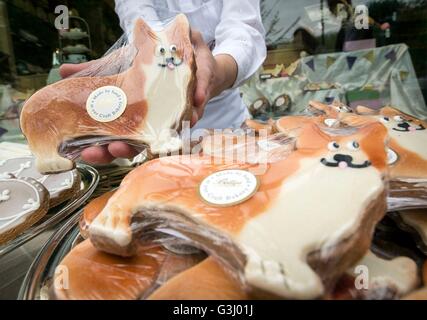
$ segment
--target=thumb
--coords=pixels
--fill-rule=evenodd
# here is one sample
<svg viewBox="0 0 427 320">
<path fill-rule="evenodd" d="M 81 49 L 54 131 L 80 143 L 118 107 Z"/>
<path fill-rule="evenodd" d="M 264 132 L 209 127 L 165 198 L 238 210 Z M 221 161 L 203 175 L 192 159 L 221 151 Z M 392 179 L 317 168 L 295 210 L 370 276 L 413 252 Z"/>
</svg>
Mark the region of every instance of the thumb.
<svg viewBox="0 0 427 320">
<path fill-rule="evenodd" d="M 64 64 L 60 66 L 59 72 L 62 78 L 66 78 L 83 70 L 91 66 L 94 62 L 95 61 L 91 61 L 87 62 L 78 64 Z"/>
</svg>

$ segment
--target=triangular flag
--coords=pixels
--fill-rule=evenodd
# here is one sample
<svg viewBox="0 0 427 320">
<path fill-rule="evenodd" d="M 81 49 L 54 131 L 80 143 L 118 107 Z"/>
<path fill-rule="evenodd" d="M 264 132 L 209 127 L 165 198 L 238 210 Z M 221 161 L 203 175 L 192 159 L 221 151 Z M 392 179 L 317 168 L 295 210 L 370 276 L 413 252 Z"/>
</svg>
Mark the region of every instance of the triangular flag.
<svg viewBox="0 0 427 320">
<path fill-rule="evenodd" d="M 337 58 L 329 56 L 327 56 L 326 63 L 328 69 L 337 59 Z"/>
<path fill-rule="evenodd" d="M 384 56 L 388 59 L 393 62 L 395 62 L 396 58 L 396 54 L 395 50 L 392 50 L 390 51 Z"/>
<path fill-rule="evenodd" d="M 315 71 L 314 59 L 312 59 L 308 61 L 307 60 L 306 65 L 311 68 L 309 69 L 312 69 L 312 71 Z"/>
<path fill-rule="evenodd" d="M 351 70 L 354 64 L 357 59 L 357 57 L 353 56 L 347 56 L 346 58 L 349 69 Z"/>
<path fill-rule="evenodd" d="M 409 72 L 407 71 L 400 71 L 400 75 L 401 81 L 405 81 L 408 77 L 409 76 Z"/>
<path fill-rule="evenodd" d="M 8 132 L 8 130 L 1 127 L 0 128 L 0 137 L 6 133 Z"/>
<path fill-rule="evenodd" d="M 368 53 L 363 56 L 363 58 L 364 58 L 371 62 L 372 63 L 374 62 L 375 56 L 374 51 L 369 51 Z"/>
</svg>

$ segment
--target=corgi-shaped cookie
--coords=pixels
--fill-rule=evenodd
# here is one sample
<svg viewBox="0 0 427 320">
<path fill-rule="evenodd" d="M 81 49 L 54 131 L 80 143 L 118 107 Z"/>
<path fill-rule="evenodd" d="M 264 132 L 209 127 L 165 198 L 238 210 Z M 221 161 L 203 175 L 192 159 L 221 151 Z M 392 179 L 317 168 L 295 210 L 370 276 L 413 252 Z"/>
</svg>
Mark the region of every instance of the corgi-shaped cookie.
<svg viewBox="0 0 427 320">
<path fill-rule="evenodd" d="M 247 300 L 251 299 L 247 292 L 241 287 L 239 282 L 232 278 L 230 274 L 212 257 L 208 257 L 207 259 L 189 269 L 182 272 L 173 277 L 147 297 L 148 300 Z"/>
<path fill-rule="evenodd" d="M 365 300 L 370 299 L 377 300 L 394 299 L 399 298 L 409 293 L 417 288 L 420 283 L 418 267 L 415 261 L 408 257 L 401 256 L 388 260 L 381 257 L 370 251 L 362 259 L 349 269 L 345 275 L 340 280 L 330 298 L 336 300 L 361 299 Z"/>
<path fill-rule="evenodd" d="M 204 259 L 204 254 L 195 254 L 177 255 L 154 243 L 148 244 L 144 248 L 140 248 L 135 257 L 128 259 L 106 254 L 96 249 L 89 240 L 85 240 L 73 248 L 59 264 L 59 271 L 66 269 L 68 277 L 67 282 L 67 287 L 53 285 L 50 291 L 51 299 L 70 300 L 98 300 L 141 299 L 147 296 L 160 285 L 177 274 L 194 266 Z M 80 233 L 85 239 L 88 226 L 105 206 L 108 200 L 115 192 L 111 191 L 91 201 L 84 209 L 80 224 Z M 57 277 L 63 276 L 63 272 L 58 272 Z"/>
<path fill-rule="evenodd" d="M 321 114 L 326 115 L 332 118 L 338 118 L 340 114 L 345 113 L 352 113 L 353 111 L 351 108 L 342 103 L 338 101 L 334 101 L 333 103 L 328 105 L 317 101 L 312 100 L 310 101 L 309 102 L 309 106 L 307 110 L 307 112 L 314 114 L 312 115 L 317 115 Z"/>
<path fill-rule="evenodd" d="M 390 185 L 389 208 L 390 210 L 414 208 L 427 206 L 427 123 L 391 107 L 385 107 L 377 111 L 364 107 L 358 107 L 356 111 L 359 115 L 348 114 L 341 118 L 341 122 L 351 126 L 362 126 L 370 123 L 377 122 L 381 123 L 387 128 L 389 137 L 388 146 L 388 158 L 390 177 Z"/>
<path fill-rule="evenodd" d="M 202 259 L 196 255 L 186 255 L 181 256 L 174 254 L 155 244 L 140 249 L 133 258 L 124 258 L 108 254 L 97 250 L 89 240 L 85 240 L 72 249 L 58 265 L 57 280 L 50 290 L 50 298 L 61 300 L 135 300 L 142 299 L 147 296 L 153 291 L 164 281 L 187 269 L 192 267 Z M 66 286 L 61 286 L 59 278 L 64 277 L 63 270 L 67 270 L 67 279 Z"/>
<path fill-rule="evenodd" d="M 73 170 L 74 162 L 58 151 L 67 149 L 67 145 L 89 137 L 95 138 L 94 143 L 105 141 L 124 140 L 133 141 L 138 144 L 148 146 L 152 154 L 175 151 L 181 147 L 180 141 L 170 130 L 181 130 L 181 121 L 190 119 L 195 81 L 195 62 L 193 49 L 190 39 L 190 27 L 187 18 L 181 14 L 161 32 L 154 32 L 141 18 L 136 21 L 132 46 L 126 47 L 123 51 L 136 49 L 135 57 L 129 69 L 119 74 L 110 76 L 78 77 L 63 80 L 42 89 L 32 96 L 24 105 L 21 117 L 21 128 L 28 141 L 31 150 L 37 159 L 37 169 L 43 174 Z M 97 104 L 99 108 L 109 105 L 112 100 L 117 101 L 125 105 L 124 113 L 116 119 L 108 122 L 101 122 L 94 119 L 87 110 L 88 98 L 99 88 L 108 88 L 113 94 L 98 96 Z M 116 59 L 107 57 L 99 62 L 98 69 L 102 69 L 105 60 L 113 64 Z"/>
<path fill-rule="evenodd" d="M 339 277 L 365 254 L 369 247 L 374 227 L 384 214 L 386 186 L 384 180 L 387 165 L 384 144 L 386 129 L 380 124 L 372 124 L 346 135 L 324 133 L 317 125 L 309 124 L 303 128 L 297 141 L 296 150 L 279 161 L 268 163 L 265 173 L 254 176 L 251 171 L 255 164 L 247 163 L 230 164 L 212 161 L 211 157 L 174 156 L 150 161 L 132 171 L 123 181 L 120 187 L 110 199 L 106 206 L 90 225 L 89 232 L 92 243 L 101 250 L 125 256 L 132 256 L 138 248 L 138 239 L 145 229 L 158 225 L 177 231 L 213 255 L 221 258 L 225 265 L 257 295 L 287 298 L 314 298 L 322 296 Z"/>
<path fill-rule="evenodd" d="M 338 102 L 328 105 L 315 101 L 310 101 L 309 106 L 304 114 L 299 115 L 285 116 L 275 120 L 269 119 L 268 121 L 262 122 L 258 120 L 246 120 L 243 128 L 249 128 L 257 132 L 263 130 L 270 134 L 279 132 L 287 134 L 291 136 L 298 136 L 298 132 L 297 130 L 307 123 L 316 123 L 320 126 L 334 128 L 342 126 L 339 120 L 340 120 L 341 114 L 350 113 L 353 111 L 343 104 Z"/>
</svg>

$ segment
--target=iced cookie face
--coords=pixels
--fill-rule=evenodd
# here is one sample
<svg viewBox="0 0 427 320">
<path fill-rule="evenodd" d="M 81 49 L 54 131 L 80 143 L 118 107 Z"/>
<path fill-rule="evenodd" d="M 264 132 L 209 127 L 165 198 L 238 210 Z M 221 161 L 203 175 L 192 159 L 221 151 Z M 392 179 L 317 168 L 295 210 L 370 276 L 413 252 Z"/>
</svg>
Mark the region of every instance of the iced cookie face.
<svg viewBox="0 0 427 320">
<path fill-rule="evenodd" d="M 370 123 L 379 122 L 387 128 L 390 139 L 389 148 L 390 161 L 389 164 L 394 166 L 392 169 L 392 176 L 418 177 L 427 175 L 427 123 L 421 120 L 406 114 L 396 109 L 389 107 L 385 107 L 377 111 L 364 107 L 359 107 L 357 110 L 358 115 L 347 115 L 340 120 L 349 126 L 358 126 L 365 125 Z"/>
<path fill-rule="evenodd" d="M 422 131 L 426 130 L 426 124 L 422 121 L 414 117 L 405 114 L 395 109 L 388 107 L 386 107 L 380 110 L 379 120 L 390 130 L 398 132 L 411 132 Z"/>
<path fill-rule="evenodd" d="M 157 57 L 161 58 L 161 62 L 158 63 L 158 66 L 162 68 L 167 68 L 171 70 L 174 70 L 175 68 L 180 66 L 183 62 L 183 61 L 180 56 L 178 47 L 174 44 L 169 45 L 159 44 L 156 48 L 155 52 Z"/>
<path fill-rule="evenodd" d="M 335 141 L 335 140 L 328 143 L 328 150 L 330 151 L 327 157 L 321 159 L 321 163 L 326 166 L 331 167 L 338 167 L 341 169 L 351 168 L 354 169 L 361 169 L 369 167 L 371 163 L 367 158 L 366 154 L 360 149 L 360 144 L 357 140 L 347 139 L 340 139 L 342 140 Z"/>
</svg>

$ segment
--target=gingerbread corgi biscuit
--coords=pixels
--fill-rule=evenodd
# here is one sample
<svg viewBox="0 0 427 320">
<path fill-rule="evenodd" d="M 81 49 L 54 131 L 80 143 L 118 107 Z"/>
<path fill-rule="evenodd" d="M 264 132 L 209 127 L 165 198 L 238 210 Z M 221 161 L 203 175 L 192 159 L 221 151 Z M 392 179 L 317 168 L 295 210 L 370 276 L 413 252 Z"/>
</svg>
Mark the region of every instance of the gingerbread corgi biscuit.
<svg viewBox="0 0 427 320">
<path fill-rule="evenodd" d="M 35 166 L 35 157 L 23 157 L 21 158 L 16 158 L 0 161 L 0 176 L 5 176 L 10 174 L 16 177 L 26 177 L 34 179 L 44 185 L 49 192 L 50 196 L 50 207 L 54 207 L 71 198 L 80 188 L 80 175 L 76 169 L 58 174 L 43 175 L 38 172 Z"/>
<path fill-rule="evenodd" d="M 363 115 L 347 115 L 342 117 L 341 121 L 352 126 L 358 126 L 376 122 L 382 123 L 387 128 L 390 139 L 388 145 L 388 162 L 390 167 L 389 171 L 391 180 L 390 185 L 389 209 L 398 209 L 414 207 L 423 207 L 427 206 L 427 129 L 427 123 L 391 107 L 384 107 L 378 111 L 370 110 L 365 107 L 358 107 L 357 111 Z"/>
<path fill-rule="evenodd" d="M 0 244 L 3 244 L 13 239 L 39 221 L 47 212 L 49 208 L 49 193 L 42 184 L 31 178 L 13 178 L 9 176 L 8 179 L 0 179 Z"/>
<path fill-rule="evenodd" d="M 73 169 L 75 165 L 67 153 L 68 145 L 75 147 L 77 141 L 94 144 L 117 140 L 130 141 L 140 146 L 147 146 L 150 153 L 154 155 L 180 150 L 182 143 L 176 134 L 181 130 L 182 121 L 190 120 L 192 112 L 196 67 L 193 48 L 190 39 L 190 25 L 185 15 L 180 14 L 160 32 L 155 32 L 141 19 L 136 20 L 133 34 L 134 38 L 130 45 L 120 49 L 100 60 L 93 68 L 95 72 L 116 65 L 120 71 L 124 69 L 123 59 L 130 67 L 121 73 L 107 76 L 77 77 L 69 78 L 45 87 L 33 95 L 24 105 L 20 120 L 22 130 L 36 159 L 36 168 L 43 174 L 62 172 Z M 77 147 L 73 155 L 77 156 L 80 151 Z"/>
<path fill-rule="evenodd" d="M 420 283 L 417 266 L 414 260 L 407 257 L 397 257 L 391 260 L 384 259 L 369 251 L 362 259 L 351 268 L 347 272 L 339 282 L 331 297 L 333 299 L 369 299 L 378 300 L 399 298 L 409 293 L 417 288 Z"/>
<path fill-rule="evenodd" d="M 248 300 L 252 297 L 240 286 L 240 283 L 224 270 L 222 266 L 211 257 L 210 257 L 200 263 L 178 274 L 166 282 L 151 294 L 147 299 L 150 300 Z"/>
<path fill-rule="evenodd" d="M 130 257 L 136 252 L 143 226 L 150 221 L 177 231 L 222 261 L 251 292 L 258 296 L 290 298 L 315 298 L 323 296 L 345 271 L 362 257 L 369 248 L 375 224 L 384 216 L 386 204 L 386 153 L 382 147 L 386 138 L 386 129 L 378 123 L 354 131 L 350 134 L 332 134 L 324 132 L 316 125 L 310 124 L 302 128 L 295 150 L 277 162 L 267 164 L 265 171 L 256 175 L 251 171 L 255 165 L 250 163 L 223 164 L 212 160 L 210 156 L 195 158 L 187 156 L 176 156 L 150 161 L 139 167 L 126 177 L 119 188 L 89 227 L 90 239 L 96 247 L 107 252 Z"/>
<path fill-rule="evenodd" d="M 338 119 L 340 114 L 344 113 L 352 113 L 353 111 L 351 108 L 344 104 L 338 101 L 335 101 L 331 104 L 327 105 L 317 101 L 311 100 L 313 101 L 309 101 L 309 106 L 308 110 L 310 113 L 310 111 L 315 115 L 321 114 L 329 116 L 331 118 L 336 118 Z"/>
<path fill-rule="evenodd" d="M 88 229 L 93 220 L 95 219 L 105 206 L 110 198 L 115 193 L 115 189 L 102 195 L 96 198 L 89 202 L 89 204 L 85 206 L 82 216 L 79 222 L 80 233 L 84 239 L 89 237 L 88 233 Z"/>
<path fill-rule="evenodd" d="M 133 258 L 123 258 L 98 251 L 89 240 L 85 240 L 72 249 L 58 266 L 57 278 L 63 276 L 62 270 L 66 270 L 67 277 L 66 286 L 54 285 L 51 289 L 51 295 L 53 299 L 66 300 L 134 300 L 141 299 L 147 296 L 163 282 L 198 263 L 202 257 L 195 255 L 178 256 L 158 246 L 147 248 L 141 248 Z"/>
</svg>

